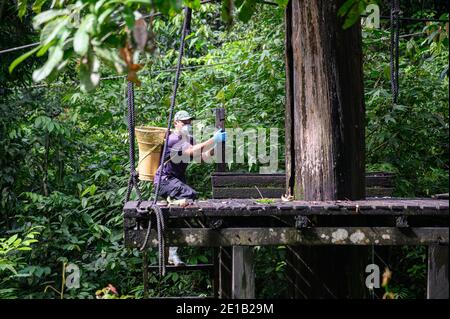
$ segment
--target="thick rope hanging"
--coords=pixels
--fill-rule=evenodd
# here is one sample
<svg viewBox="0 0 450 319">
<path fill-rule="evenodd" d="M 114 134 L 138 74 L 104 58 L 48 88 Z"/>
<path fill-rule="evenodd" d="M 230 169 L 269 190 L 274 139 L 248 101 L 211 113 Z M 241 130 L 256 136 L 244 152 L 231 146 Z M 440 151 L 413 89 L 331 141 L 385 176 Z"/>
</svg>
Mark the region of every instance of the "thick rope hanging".
<svg viewBox="0 0 450 319">
<path fill-rule="evenodd" d="M 400 22 L 399 18 L 400 12 L 399 0 L 391 0 L 390 28 L 390 66 L 391 84 L 391 88 L 393 103 L 396 104 L 398 100 L 399 86 L 399 36 Z"/>
<path fill-rule="evenodd" d="M 127 95 L 128 117 L 128 122 L 129 144 L 129 149 L 130 171 L 130 176 L 128 184 L 125 202 L 129 201 L 131 194 L 133 188 L 135 188 L 138 196 L 138 207 L 142 201 L 142 197 L 138 185 L 138 173 L 135 169 L 135 130 L 134 132 L 135 124 L 135 118 L 134 95 L 134 84 L 130 80 L 127 84 Z"/>
<path fill-rule="evenodd" d="M 185 10 L 185 18 L 182 30 L 179 52 L 174 82 L 173 87 L 173 91 L 171 99 L 170 111 L 168 119 L 167 129 L 162 154 L 159 165 L 161 169 L 164 162 L 164 156 L 167 150 L 167 143 L 170 132 L 176 100 L 176 97 L 179 84 L 179 79 L 181 72 L 182 60 L 184 52 L 185 43 L 185 39 L 190 30 L 192 10 L 186 6 Z M 164 217 L 160 208 L 157 204 L 158 194 L 159 196 L 160 184 L 162 175 L 162 171 L 160 171 L 154 193 L 154 197 L 150 209 L 154 213 L 156 217 L 158 237 L 159 269 L 160 276 L 165 276 L 165 265 L 164 250 L 165 252 L 164 234 L 165 226 L 164 221 Z M 141 251 L 146 248 L 149 238 L 151 230 L 151 223 L 149 222 L 144 242 L 141 248 Z"/>
</svg>

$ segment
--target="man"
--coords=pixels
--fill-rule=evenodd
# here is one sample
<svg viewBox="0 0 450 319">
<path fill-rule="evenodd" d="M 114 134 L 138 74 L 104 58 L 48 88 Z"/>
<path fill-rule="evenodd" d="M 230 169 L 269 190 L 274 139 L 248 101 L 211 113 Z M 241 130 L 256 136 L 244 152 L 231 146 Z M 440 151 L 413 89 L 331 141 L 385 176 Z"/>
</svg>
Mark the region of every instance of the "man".
<svg viewBox="0 0 450 319">
<path fill-rule="evenodd" d="M 196 191 L 187 184 L 185 174 L 188 164 L 195 154 L 201 154 L 201 158 L 204 160 L 211 156 L 211 152 L 217 142 L 226 142 L 226 132 L 219 131 L 215 133 L 213 137 L 202 143 L 195 144 L 192 135 L 192 123 L 193 117 L 186 111 L 178 111 L 174 117 L 174 130 L 169 136 L 167 142 L 167 146 L 162 167 L 160 166 L 157 171 L 154 178 L 154 187 L 156 187 L 160 177 L 159 195 L 165 198 L 195 200 L 198 196 Z M 170 247 L 168 261 L 170 264 L 179 265 L 184 264 L 177 255 L 177 247 Z"/>
</svg>

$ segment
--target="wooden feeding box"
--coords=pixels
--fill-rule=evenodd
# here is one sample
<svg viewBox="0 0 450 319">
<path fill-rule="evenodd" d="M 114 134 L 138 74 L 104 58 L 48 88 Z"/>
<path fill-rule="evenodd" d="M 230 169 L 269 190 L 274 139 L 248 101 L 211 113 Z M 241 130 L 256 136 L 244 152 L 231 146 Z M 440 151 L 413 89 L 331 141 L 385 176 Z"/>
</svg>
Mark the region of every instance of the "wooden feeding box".
<svg viewBox="0 0 450 319">
<path fill-rule="evenodd" d="M 212 196 L 214 199 L 231 198 L 281 198 L 285 193 L 286 177 L 284 173 L 264 174 L 233 172 L 216 172 L 211 176 L 212 188 Z M 393 181 L 395 176 L 393 173 L 385 172 L 368 172 L 366 175 L 366 197 L 391 197 L 393 193 L 394 185 Z"/>
</svg>

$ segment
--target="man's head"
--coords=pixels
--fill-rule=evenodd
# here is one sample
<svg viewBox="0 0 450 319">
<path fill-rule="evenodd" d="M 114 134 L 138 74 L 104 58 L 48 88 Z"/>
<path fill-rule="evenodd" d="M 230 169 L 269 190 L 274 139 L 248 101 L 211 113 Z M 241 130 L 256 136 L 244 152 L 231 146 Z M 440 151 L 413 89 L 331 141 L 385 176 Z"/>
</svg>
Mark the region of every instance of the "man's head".
<svg viewBox="0 0 450 319">
<path fill-rule="evenodd" d="M 190 132 L 192 126 L 191 125 L 193 117 L 186 111 L 182 110 L 176 113 L 174 117 L 174 126 L 176 131 L 181 132 L 189 133 L 189 130 Z M 185 129 L 182 128 L 185 127 Z"/>
</svg>

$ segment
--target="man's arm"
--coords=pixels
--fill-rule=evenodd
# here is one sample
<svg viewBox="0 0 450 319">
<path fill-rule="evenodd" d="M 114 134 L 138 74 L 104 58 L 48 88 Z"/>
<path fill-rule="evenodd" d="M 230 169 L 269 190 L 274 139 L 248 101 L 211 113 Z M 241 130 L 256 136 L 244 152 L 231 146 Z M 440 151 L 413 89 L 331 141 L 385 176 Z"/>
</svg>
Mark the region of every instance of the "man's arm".
<svg viewBox="0 0 450 319">
<path fill-rule="evenodd" d="M 201 160 L 204 162 L 208 162 L 209 159 L 213 156 L 214 156 L 215 147 L 213 146 L 212 148 L 208 149 L 204 152 L 201 155 Z"/>
<path fill-rule="evenodd" d="M 221 130 L 215 133 L 213 137 L 204 142 L 195 145 L 191 145 L 185 149 L 184 148 L 183 153 L 190 156 L 192 155 L 201 153 L 205 147 L 206 148 L 209 149 L 213 147 L 215 143 L 222 142 L 226 141 L 226 132 L 222 132 Z"/>
<path fill-rule="evenodd" d="M 191 146 L 186 148 L 183 152 L 188 155 L 190 156 L 196 153 L 200 152 L 205 148 L 209 148 L 213 146 L 214 144 L 214 138 L 210 138 L 210 139 L 206 141 L 195 145 L 191 145 Z"/>
</svg>

